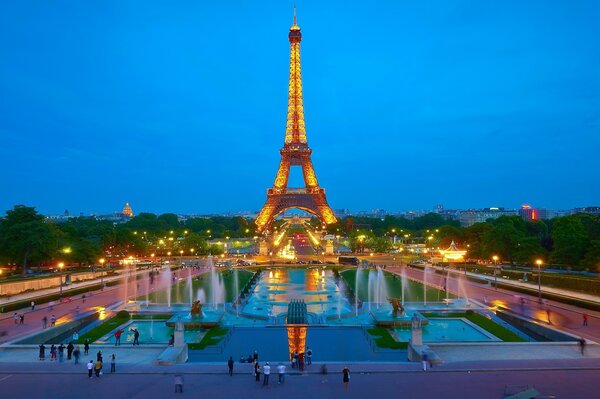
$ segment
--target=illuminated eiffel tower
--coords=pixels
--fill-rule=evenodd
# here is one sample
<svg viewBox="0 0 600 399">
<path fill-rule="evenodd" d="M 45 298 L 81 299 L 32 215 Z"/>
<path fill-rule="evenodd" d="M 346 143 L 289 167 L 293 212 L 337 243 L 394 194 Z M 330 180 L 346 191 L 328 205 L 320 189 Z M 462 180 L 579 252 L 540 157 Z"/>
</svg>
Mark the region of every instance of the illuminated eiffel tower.
<svg viewBox="0 0 600 399">
<path fill-rule="evenodd" d="M 284 146 L 280 151 L 281 159 L 273 187 L 267 190 L 267 200 L 256 219 L 257 230 L 261 232 L 268 229 L 276 216 L 287 209 L 296 208 L 306 211 L 318 217 L 323 224 L 334 224 L 337 220 L 327 202 L 324 188 L 319 187 L 311 159 L 312 150 L 308 147 L 305 127 L 302 90 L 300 55 L 301 32 L 296 20 L 296 13 L 294 8 L 294 20 L 288 36 L 290 44 L 290 67 L 287 120 Z M 305 184 L 305 188 L 287 188 L 290 166 L 301 166 Z"/>
</svg>

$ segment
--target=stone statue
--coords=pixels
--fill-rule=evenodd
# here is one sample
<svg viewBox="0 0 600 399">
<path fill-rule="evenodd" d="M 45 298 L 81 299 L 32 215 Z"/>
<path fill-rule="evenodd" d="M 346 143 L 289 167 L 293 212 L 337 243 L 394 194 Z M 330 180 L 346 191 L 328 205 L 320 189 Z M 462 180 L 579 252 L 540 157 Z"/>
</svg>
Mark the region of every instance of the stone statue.
<svg viewBox="0 0 600 399">
<path fill-rule="evenodd" d="M 403 315 L 405 311 L 405 308 L 401 305 L 401 300 L 397 298 L 388 298 L 388 302 L 392 305 L 393 309 L 393 316 L 397 316 L 398 314 L 398 310 L 400 310 L 400 314 Z"/>
<path fill-rule="evenodd" d="M 202 309 L 203 305 L 201 304 L 199 300 L 195 300 L 192 304 L 190 313 L 191 315 L 191 317 L 201 317 L 202 315 Z"/>
</svg>

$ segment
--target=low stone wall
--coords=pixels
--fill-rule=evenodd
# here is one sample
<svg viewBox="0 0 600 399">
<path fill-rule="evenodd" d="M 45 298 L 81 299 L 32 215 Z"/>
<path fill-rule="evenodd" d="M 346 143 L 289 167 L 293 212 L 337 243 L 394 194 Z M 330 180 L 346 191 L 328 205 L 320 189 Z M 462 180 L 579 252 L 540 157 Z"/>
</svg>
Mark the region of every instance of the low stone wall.
<svg viewBox="0 0 600 399">
<path fill-rule="evenodd" d="M 29 291 L 46 289 L 60 286 L 60 275 L 41 278 L 35 278 L 11 282 L 7 282 L 0 284 L 0 295 L 5 296 L 17 295 L 18 294 Z M 100 278 L 101 274 L 107 275 L 107 272 L 84 272 L 80 273 L 74 273 L 70 274 L 72 283 Z M 65 273 L 63 276 L 63 287 L 64 285 L 64 280 L 69 273 Z"/>
</svg>

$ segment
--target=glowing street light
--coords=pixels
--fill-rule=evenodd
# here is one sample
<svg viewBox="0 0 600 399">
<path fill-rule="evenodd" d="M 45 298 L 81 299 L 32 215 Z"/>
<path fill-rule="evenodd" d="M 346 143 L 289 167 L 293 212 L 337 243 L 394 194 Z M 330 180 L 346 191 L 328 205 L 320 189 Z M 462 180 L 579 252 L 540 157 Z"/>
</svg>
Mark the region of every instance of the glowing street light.
<svg viewBox="0 0 600 399">
<path fill-rule="evenodd" d="M 101 290 L 105 289 L 104 288 L 103 277 L 104 272 L 105 271 L 101 270 Z M 103 269 L 104 263 L 107 261 L 103 258 L 101 258 L 100 257 L 99 262 L 101 266 L 101 269 Z"/>
<path fill-rule="evenodd" d="M 65 263 L 61 262 L 57 264 L 60 271 L 60 287 L 59 298 L 62 299 L 62 293 L 63 287 L 62 289 L 63 283 L 63 272 L 64 264 Z"/>
<path fill-rule="evenodd" d="M 538 268 L 538 302 L 541 303 L 542 303 L 541 291 L 541 265 L 543 264 L 543 260 L 541 259 L 537 259 L 535 262 Z"/>
<path fill-rule="evenodd" d="M 498 272 L 497 267 L 497 262 L 499 258 L 497 255 L 493 255 L 492 260 L 493 258 L 494 264 L 494 268 L 495 286 L 495 290 L 497 290 L 497 276 Z"/>
</svg>

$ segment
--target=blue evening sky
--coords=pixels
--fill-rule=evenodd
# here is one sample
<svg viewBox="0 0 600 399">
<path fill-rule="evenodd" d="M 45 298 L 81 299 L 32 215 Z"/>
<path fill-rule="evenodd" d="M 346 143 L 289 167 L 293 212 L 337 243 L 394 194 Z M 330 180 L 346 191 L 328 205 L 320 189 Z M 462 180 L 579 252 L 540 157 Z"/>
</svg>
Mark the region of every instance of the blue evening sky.
<svg viewBox="0 0 600 399">
<path fill-rule="evenodd" d="M 596 1 L 295 1 L 303 34 L 302 57 L 306 126 L 316 172 L 333 208 L 406 210 L 429 209 L 439 203 L 451 208 L 497 206 L 516 207 L 525 202 L 554 209 L 600 204 L 600 3 Z M 22 1 L 1 1 L 0 5 L 0 212 L 18 203 L 37 206 L 42 213 L 113 212 L 130 200 L 134 211 L 202 213 L 260 209 L 273 182 L 285 131 L 289 53 L 287 34 L 292 21 L 292 1 Z"/>
</svg>

